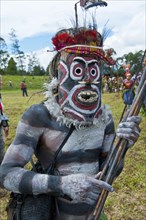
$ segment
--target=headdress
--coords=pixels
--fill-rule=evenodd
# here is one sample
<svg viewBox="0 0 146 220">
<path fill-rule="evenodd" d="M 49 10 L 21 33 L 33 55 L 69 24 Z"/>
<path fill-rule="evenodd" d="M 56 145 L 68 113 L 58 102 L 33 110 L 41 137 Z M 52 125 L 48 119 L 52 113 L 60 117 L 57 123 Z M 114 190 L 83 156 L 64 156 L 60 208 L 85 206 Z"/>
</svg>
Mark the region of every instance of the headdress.
<svg viewBox="0 0 146 220">
<path fill-rule="evenodd" d="M 114 52 L 112 49 L 104 51 L 103 48 L 103 39 L 105 39 L 105 35 L 101 35 L 97 30 L 97 26 L 93 19 L 93 25 L 89 24 L 79 28 L 77 16 L 76 17 L 76 23 L 75 27 L 61 30 L 52 38 L 52 42 L 54 46 L 54 50 L 58 52 L 57 53 L 50 64 L 49 69 L 49 74 L 54 77 L 48 87 L 46 95 L 47 100 L 45 104 L 51 114 L 56 117 L 58 122 L 65 124 L 69 127 L 72 123 L 78 128 L 94 124 L 97 126 L 102 124 L 106 121 L 106 117 L 104 114 L 104 110 L 101 105 L 101 76 L 99 67 L 102 62 L 103 61 L 110 65 L 116 64 L 115 63 L 111 56 Z M 82 70 L 83 76 L 78 80 L 74 80 L 76 74 L 78 70 Z M 93 74 L 89 73 L 89 80 L 85 81 L 87 72 L 91 72 L 92 70 Z M 90 0 L 82 0 L 83 5 L 87 5 Z M 94 75 L 94 69 L 96 76 L 95 80 L 91 75 Z M 77 64 L 75 67 L 73 71 L 72 66 Z M 80 61 L 81 59 L 85 65 L 83 65 Z M 59 93 L 54 95 L 54 91 Z M 100 0 L 96 0 L 96 6 L 98 1 Z M 86 69 L 91 69 L 91 71 L 85 69 L 86 66 Z M 78 65 L 82 67 L 78 68 Z M 92 5 L 92 1 L 90 5 Z M 99 61 L 97 65 L 97 61 Z"/>
<path fill-rule="evenodd" d="M 124 75 L 127 77 L 131 77 L 131 73 L 129 72 Z"/>
<path fill-rule="evenodd" d="M 103 48 L 103 39 L 100 33 L 93 28 L 88 28 L 83 27 L 79 28 L 72 28 L 59 31 L 52 39 L 52 41 L 55 50 L 60 52 L 63 51 L 70 53 L 83 54 L 91 54 L 97 56 L 109 65 L 113 65 L 116 63 L 115 62 L 111 56 L 112 54 L 112 49 L 111 49 L 104 51 Z"/>
<path fill-rule="evenodd" d="M 62 51 L 64 51 L 68 53 L 83 54 L 90 54 L 95 56 L 108 65 L 114 65 L 115 61 L 113 60 L 112 55 L 114 53 L 113 49 L 111 49 L 103 50 L 103 40 L 105 36 L 101 35 L 97 30 L 97 25 L 95 24 L 91 25 L 87 25 L 90 27 L 79 27 L 78 24 L 77 5 L 80 1 L 80 6 L 85 8 L 84 9 L 88 9 L 90 7 L 85 7 L 89 4 L 88 3 L 92 6 L 107 6 L 106 2 L 97 0 L 85 0 L 81 1 L 81 0 L 75 4 L 76 25 L 74 28 L 64 29 L 56 33 L 56 34 L 52 39 L 52 43 L 54 47 L 54 50 L 58 52 L 57 54 L 52 61 L 49 66 L 49 72 L 50 76 L 56 76 L 57 74 L 57 63 L 60 58 L 60 55 Z M 94 24 L 95 20 L 93 20 Z"/>
<path fill-rule="evenodd" d="M 125 77 L 131 77 L 130 69 L 131 65 L 129 64 L 125 64 L 127 65 L 123 65 L 123 67 L 125 70 Z"/>
</svg>

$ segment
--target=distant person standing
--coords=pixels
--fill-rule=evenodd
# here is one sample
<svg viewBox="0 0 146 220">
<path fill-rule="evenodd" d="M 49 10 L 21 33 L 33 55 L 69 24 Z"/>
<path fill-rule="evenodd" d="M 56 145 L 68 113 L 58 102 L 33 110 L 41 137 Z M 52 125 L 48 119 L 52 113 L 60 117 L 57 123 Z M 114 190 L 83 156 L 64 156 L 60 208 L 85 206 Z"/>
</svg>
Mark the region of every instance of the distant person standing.
<svg viewBox="0 0 146 220">
<path fill-rule="evenodd" d="M 20 87 L 22 91 L 22 96 L 28 96 L 27 90 L 27 86 L 24 80 L 20 83 Z"/>
<path fill-rule="evenodd" d="M 132 79 L 130 72 L 126 74 L 126 79 L 123 80 L 123 85 L 124 91 L 123 96 L 124 104 L 129 106 L 129 108 L 132 103 L 135 95 L 133 85 L 134 85 L 134 81 Z"/>
<path fill-rule="evenodd" d="M 13 87 L 12 82 L 13 81 L 9 80 L 9 88 L 12 88 Z"/>
</svg>

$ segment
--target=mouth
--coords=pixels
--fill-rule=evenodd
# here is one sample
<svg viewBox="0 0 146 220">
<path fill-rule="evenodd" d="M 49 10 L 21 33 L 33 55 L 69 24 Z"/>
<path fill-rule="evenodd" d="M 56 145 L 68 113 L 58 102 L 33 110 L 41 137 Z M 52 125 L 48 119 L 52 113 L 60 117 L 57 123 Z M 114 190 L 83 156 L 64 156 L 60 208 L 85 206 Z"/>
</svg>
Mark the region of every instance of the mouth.
<svg viewBox="0 0 146 220">
<path fill-rule="evenodd" d="M 88 91 L 82 91 L 79 93 L 78 93 L 77 97 L 78 101 L 86 104 L 89 104 L 97 102 L 98 98 L 98 94 L 96 92 L 87 90 Z"/>
</svg>

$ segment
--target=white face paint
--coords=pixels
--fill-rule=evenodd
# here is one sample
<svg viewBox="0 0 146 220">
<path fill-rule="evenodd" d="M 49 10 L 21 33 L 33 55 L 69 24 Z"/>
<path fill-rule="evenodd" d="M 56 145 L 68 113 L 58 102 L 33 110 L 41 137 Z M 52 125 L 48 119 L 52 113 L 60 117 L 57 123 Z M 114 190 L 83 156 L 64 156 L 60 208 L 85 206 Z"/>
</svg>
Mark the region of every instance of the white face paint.
<svg viewBox="0 0 146 220">
<path fill-rule="evenodd" d="M 82 57 L 75 57 L 70 67 L 70 76 L 73 80 L 78 81 L 83 80 L 87 80 L 93 83 L 98 81 L 98 80 L 100 76 L 100 72 L 97 60 L 93 59 L 88 61 L 89 60 L 86 60 Z"/>
<path fill-rule="evenodd" d="M 97 112 L 100 108 L 101 104 L 101 75 L 99 67 L 98 60 L 90 56 L 85 55 L 81 56 L 75 56 L 75 54 L 73 55 L 69 55 L 65 62 L 64 60 L 60 61 L 59 68 L 58 67 L 59 75 L 59 85 L 58 89 L 59 95 L 59 103 L 64 114 L 67 113 L 70 117 L 81 120 L 82 121 L 86 121 L 87 118 L 93 119 Z"/>
</svg>

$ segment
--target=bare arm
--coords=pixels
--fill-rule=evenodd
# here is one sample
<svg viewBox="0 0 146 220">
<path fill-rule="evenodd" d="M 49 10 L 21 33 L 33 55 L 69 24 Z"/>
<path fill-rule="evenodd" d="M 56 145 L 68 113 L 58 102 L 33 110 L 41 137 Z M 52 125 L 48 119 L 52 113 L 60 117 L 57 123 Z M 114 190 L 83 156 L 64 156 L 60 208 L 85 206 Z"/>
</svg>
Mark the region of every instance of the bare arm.
<svg viewBox="0 0 146 220">
<path fill-rule="evenodd" d="M 53 192 L 58 193 L 58 184 L 61 182 L 59 177 L 50 176 L 45 174 L 38 174 L 32 171 L 31 172 L 23 167 L 31 160 L 33 154 L 36 149 L 39 140 L 44 130 L 45 124 L 43 123 L 44 119 L 41 118 L 41 113 L 43 113 L 39 106 L 34 106 L 39 109 L 30 108 L 22 117 L 22 118 L 18 124 L 14 140 L 8 149 L 3 160 L 0 172 L 0 181 L 2 186 L 11 191 L 15 192 L 31 194 L 35 194 Z M 44 113 L 43 117 L 45 117 Z M 54 182 L 54 184 L 51 183 Z"/>
</svg>

